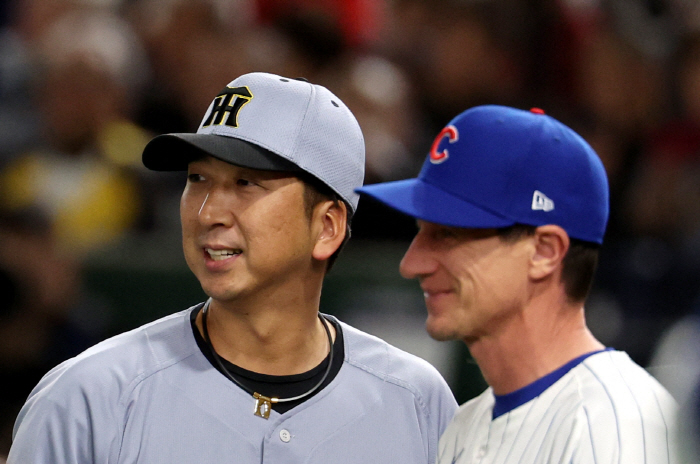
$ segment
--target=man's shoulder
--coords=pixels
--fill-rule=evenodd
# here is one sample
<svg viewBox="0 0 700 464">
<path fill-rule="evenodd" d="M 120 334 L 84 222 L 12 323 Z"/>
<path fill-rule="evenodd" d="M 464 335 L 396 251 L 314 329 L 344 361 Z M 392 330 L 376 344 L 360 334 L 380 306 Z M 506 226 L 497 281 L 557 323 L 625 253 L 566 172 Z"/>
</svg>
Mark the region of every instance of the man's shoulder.
<svg viewBox="0 0 700 464">
<path fill-rule="evenodd" d="M 634 361 L 624 351 L 606 350 L 589 357 L 573 370 L 580 383 L 584 399 L 588 397 L 585 393 L 591 394 L 596 391 L 601 395 L 606 397 L 621 396 L 634 396 L 653 397 L 664 401 L 673 399 L 668 392 L 649 372 Z"/>
<path fill-rule="evenodd" d="M 624 352 L 608 350 L 589 357 L 573 370 L 580 399 L 580 408 L 584 410 L 588 421 L 597 424 L 605 423 L 610 425 L 617 424 L 618 428 L 624 424 L 647 424 L 654 424 L 663 428 L 672 427 L 675 422 L 678 405 L 669 392 L 648 372 L 634 361 Z"/>
<path fill-rule="evenodd" d="M 79 391 L 84 394 L 88 391 L 105 391 L 115 388 L 123 389 L 140 378 L 145 378 L 151 373 L 168 367 L 196 352 L 197 346 L 193 336 L 189 320 L 189 309 L 167 316 L 134 329 L 109 338 L 89 348 L 80 354 L 63 362 L 48 372 L 36 387 L 34 393 L 44 389 L 56 391 L 60 395 L 73 391 Z"/>
<path fill-rule="evenodd" d="M 415 390 L 420 390 L 441 386 L 447 391 L 448 387 L 444 379 L 435 367 L 424 359 L 398 348 L 375 336 L 362 331 L 344 323 L 340 322 L 344 334 L 346 351 L 345 362 L 352 366 L 365 375 L 372 376 L 400 387 Z"/>
</svg>

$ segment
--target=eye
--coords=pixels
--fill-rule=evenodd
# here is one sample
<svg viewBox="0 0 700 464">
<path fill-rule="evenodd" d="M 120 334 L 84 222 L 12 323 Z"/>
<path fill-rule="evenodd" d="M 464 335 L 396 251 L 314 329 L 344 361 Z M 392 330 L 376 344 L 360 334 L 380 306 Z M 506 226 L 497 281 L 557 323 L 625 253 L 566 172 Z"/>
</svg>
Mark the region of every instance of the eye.
<svg viewBox="0 0 700 464">
<path fill-rule="evenodd" d="M 195 173 L 189 173 L 187 177 L 188 182 L 193 183 L 195 183 L 200 182 L 204 180 L 204 177 L 202 175 Z"/>
<path fill-rule="evenodd" d="M 240 178 L 236 180 L 236 185 L 241 186 L 251 186 L 255 184 L 247 179 L 241 178 Z"/>
</svg>

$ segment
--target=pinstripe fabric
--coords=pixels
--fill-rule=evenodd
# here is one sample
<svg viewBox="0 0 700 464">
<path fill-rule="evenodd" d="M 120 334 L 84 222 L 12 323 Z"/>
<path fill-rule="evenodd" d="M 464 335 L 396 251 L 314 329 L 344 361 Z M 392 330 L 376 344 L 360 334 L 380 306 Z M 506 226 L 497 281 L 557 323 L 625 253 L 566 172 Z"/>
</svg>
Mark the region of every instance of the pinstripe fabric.
<svg viewBox="0 0 700 464">
<path fill-rule="evenodd" d="M 591 356 L 570 370 L 537 397 L 494 419 L 492 415 L 495 398 L 490 388 L 462 406 L 440 441 L 439 464 L 555 464 L 672 464 L 677 462 L 674 446 L 674 426 L 677 409 L 676 403 L 667 391 L 643 369 L 632 361 L 625 352 L 605 351 Z"/>
</svg>

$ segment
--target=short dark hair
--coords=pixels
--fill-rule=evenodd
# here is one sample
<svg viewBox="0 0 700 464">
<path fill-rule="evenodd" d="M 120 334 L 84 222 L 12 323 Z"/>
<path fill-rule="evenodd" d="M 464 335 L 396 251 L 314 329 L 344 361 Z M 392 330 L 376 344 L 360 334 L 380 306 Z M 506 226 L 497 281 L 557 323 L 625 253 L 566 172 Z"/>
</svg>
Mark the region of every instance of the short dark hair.
<svg viewBox="0 0 700 464">
<path fill-rule="evenodd" d="M 562 277 L 567 297 L 571 302 L 582 302 L 586 300 L 591 290 L 595 273 L 597 267 L 600 245 L 596 243 L 570 238 L 570 246 L 562 262 Z M 536 226 L 516 224 L 512 226 L 497 229 L 498 236 L 504 241 L 511 243 L 516 241 L 525 236 L 531 236 L 535 234 Z"/>
<path fill-rule="evenodd" d="M 304 208 L 307 216 L 310 220 L 315 206 L 324 201 L 331 201 L 337 204 L 344 201 L 338 194 L 325 184 L 316 178 L 306 173 L 301 173 L 297 175 L 305 183 L 304 198 Z M 350 205 L 346 204 L 347 220 L 345 237 L 336 251 L 328 258 L 327 262 L 326 273 L 330 270 L 337 259 L 340 253 L 350 238 L 351 232 L 351 222 L 353 214 Z"/>
</svg>

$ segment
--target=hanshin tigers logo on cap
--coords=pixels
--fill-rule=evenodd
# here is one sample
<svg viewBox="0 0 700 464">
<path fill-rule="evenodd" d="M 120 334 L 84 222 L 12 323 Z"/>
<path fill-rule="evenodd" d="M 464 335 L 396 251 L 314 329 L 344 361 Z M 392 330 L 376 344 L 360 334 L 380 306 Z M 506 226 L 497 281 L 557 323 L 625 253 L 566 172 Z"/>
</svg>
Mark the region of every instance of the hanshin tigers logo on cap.
<svg viewBox="0 0 700 464">
<path fill-rule="evenodd" d="M 238 127 L 238 116 L 241 110 L 246 104 L 252 100 L 253 95 L 247 85 L 240 87 L 227 87 L 218 94 L 214 99 L 211 110 L 209 114 L 204 121 L 201 127 L 206 127 L 212 125 L 225 125 L 233 127 Z"/>
<path fill-rule="evenodd" d="M 457 128 L 453 125 L 449 125 L 442 129 L 442 130 L 437 136 L 432 144 L 429 156 L 431 164 L 441 164 L 449 158 L 449 150 L 446 148 L 441 151 L 438 151 L 439 146 L 444 138 L 447 138 L 450 144 L 455 143 L 459 138 L 459 134 Z"/>
</svg>

